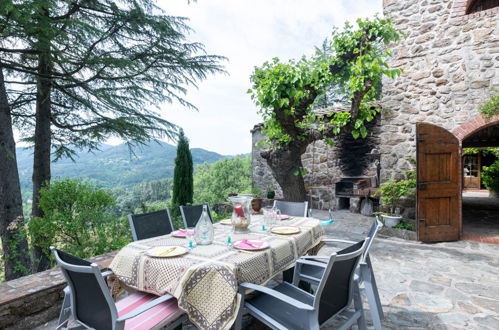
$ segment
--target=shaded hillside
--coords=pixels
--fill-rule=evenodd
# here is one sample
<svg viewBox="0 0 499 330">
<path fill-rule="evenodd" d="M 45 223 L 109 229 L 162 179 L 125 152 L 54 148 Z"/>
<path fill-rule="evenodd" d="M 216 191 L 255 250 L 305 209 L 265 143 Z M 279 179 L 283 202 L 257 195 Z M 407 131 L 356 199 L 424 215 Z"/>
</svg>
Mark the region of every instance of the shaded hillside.
<svg viewBox="0 0 499 330">
<path fill-rule="evenodd" d="M 176 147 L 164 142 L 152 142 L 147 145 L 133 150 L 135 154 L 131 154 L 127 146 L 123 144 L 115 146 L 103 145 L 100 151 L 78 153 L 74 163 L 71 159 L 62 159 L 52 164 L 52 175 L 53 179 L 66 177 L 86 179 L 101 187 L 127 186 L 173 176 L 174 162 L 176 155 Z M 21 187 L 24 191 L 31 190 L 32 162 L 32 149 L 17 148 L 17 154 L 21 183 Z M 194 164 L 206 163 L 212 163 L 227 157 L 216 153 L 194 147 L 191 151 Z"/>
</svg>

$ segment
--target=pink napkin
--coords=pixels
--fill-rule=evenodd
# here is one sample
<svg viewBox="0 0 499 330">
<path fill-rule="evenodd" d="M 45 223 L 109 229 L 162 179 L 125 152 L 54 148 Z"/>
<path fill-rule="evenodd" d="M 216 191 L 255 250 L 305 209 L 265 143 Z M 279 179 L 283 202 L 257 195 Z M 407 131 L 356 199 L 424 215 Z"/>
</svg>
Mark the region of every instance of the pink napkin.
<svg viewBox="0 0 499 330">
<path fill-rule="evenodd" d="M 175 234 L 177 236 L 186 236 L 187 231 L 183 229 L 180 229 L 176 231 Z"/>
<path fill-rule="evenodd" d="M 241 248 L 250 249 L 257 249 L 261 247 L 264 243 L 263 241 L 256 241 L 252 240 L 250 241 L 246 239 L 243 239 L 237 243 L 237 247 Z"/>
<path fill-rule="evenodd" d="M 290 217 L 287 215 L 279 215 L 276 217 L 280 220 L 286 219 Z"/>
</svg>

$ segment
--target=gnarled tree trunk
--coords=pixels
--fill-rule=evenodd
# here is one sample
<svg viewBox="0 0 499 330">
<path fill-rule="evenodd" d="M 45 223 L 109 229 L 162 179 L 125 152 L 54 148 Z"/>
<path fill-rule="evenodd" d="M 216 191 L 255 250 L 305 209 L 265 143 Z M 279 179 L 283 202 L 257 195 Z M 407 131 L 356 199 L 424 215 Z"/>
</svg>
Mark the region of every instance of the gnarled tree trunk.
<svg viewBox="0 0 499 330">
<path fill-rule="evenodd" d="M 22 201 L 16 156 L 15 143 L 14 139 L 10 109 L 8 102 L 5 86 L 3 72 L 0 66 L 0 236 L 2 241 L 3 257 L 5 268 L 5 280 L 10 280 L 28 274 L 30 261 L 28 251 L 28 246 L 25 234 L 20 228 L 20 225 L 24 224 Z"/>
<path fill-rule="evenodd" d="M 301 159 L 301 155 L 306 151 L 306 145 L 296 144 L 284 146 L 280 149 L 263 151 L 261 155 L 267 162 L 272 171 L 274 177 L 280 186 L 283 192 L 283 196 L 286 201 L 302 202 L 306 200 L 306 191 L 302 171 L 303 167 Z"/>
</svg>

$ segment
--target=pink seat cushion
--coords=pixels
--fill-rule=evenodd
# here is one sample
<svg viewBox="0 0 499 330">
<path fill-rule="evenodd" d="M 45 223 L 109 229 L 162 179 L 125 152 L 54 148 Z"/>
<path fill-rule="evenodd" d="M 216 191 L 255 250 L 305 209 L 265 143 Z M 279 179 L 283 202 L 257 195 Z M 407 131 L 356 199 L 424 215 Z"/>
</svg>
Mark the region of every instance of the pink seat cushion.
<svg viewBox="0 0 499 330">
<path fill-rule="evenodd" d="M 172 322 L 184 313 L 178 306 L 176 299 L 171 299 L 162 303 L 161 303 L 137 316 L 126 321 L 125 326 L 125 330 L 134 330 L 159 329 Z M 154 295 L 140 292 L 133 293 L 122 299 L 117 302 L 116 305 L 118 312 L 118 316 L 120 317 L 153 300 L 159 297 Z"/>
</svg>

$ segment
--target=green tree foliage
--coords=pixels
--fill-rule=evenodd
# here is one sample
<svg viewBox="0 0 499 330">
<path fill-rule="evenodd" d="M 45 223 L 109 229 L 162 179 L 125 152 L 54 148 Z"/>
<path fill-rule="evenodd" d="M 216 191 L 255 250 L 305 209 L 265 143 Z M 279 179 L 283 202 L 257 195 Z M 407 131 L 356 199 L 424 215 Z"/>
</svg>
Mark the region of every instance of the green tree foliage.
<svg viewBox="0 0 499 330">
<path fill-rule="evenodd" d="M 393 78 L 400 74 L 400 70 L 390 68 L 386 62 L 391 53 L 385 46 L 400 39 L 400 35 L 394 28 L 390 19 L 376 17 L 373 19 L 357 20 L 357 28 L 347 23 L 342 31 L 334 30 L 331 38 L 312 56 L 290 61 L 283 63 L 277 58 L 256 68 L 251 78 L 253 86 L 249 91 L 264 120 L 263 133 L 267 138 L 266 143 L 269 149 L 261 153 L 273 171 L 274 176 L 283 189 L 285 200 L 305 200 L 305 189 L 302 176 L 291 173 L 300 174 L 302 169 L 301 156 L 311 142 L 322 139 L 331 142 L 334 137 L 344 130 L 350 131 L 355 138 L 364 137 L 368 134 L 365 123 L 372 120 L 380 110 L 375 103 L 379 90 L 380 83 L 383 76 Z M 347 100 L 346 109 L 341 111 L 327 110 L 319 113 L 314 110 L 314 106 L 324 94 L 333 90 L 339 100 Z"/>
<path fill-rule="evenodd" d="M 172 212 L 172 216 L 179 216 L 178 206 L 192 204 L 193 200 L 193 162 L 188 140 L 184 134 L 183 130 L 181 130 L 179 136 L 177 148 L 177 155 L 175 161 L 174 175 L 173 179 Z"/>
<path fill-rule="evenodd" d="M 165 136 L 174 137 L 175 126 L 160 117 L 156 110 L 162 102 L 177 101 L 189 107 L 195 107 L 184 98 L 187 86 L 206 78 L 207 74 L 222 71 L 219 62 L 222 57 L 205 54 L 203 44 L 188 41 L 187 36 L 191 31 L 186 18 L 171 16 L 155 5 L 153 0 L 77 0 L 73 1 L 57 0 L 4 0 L 0 6 L 0 45 L 0 58 L 10 80 L 8 81 L 10 102 L 25 139 L 32 143 L 35 139 L 33 130 L 35 122 L 33 106 L 42 81 L 49 83 L 50 93 L 46 95 L 50 104 L 50 125 L 56 156 L 72 155 L 71 146 L 93 149 L 112 134 L 127 141 L 144 142 L 150 140 L 152 136 Z M 39 72 L 41 59 L 47 62 L 43 69 L 48 72 Z"/>
<path fill-rule="evenodd" d="M 238 157 L 221 160 L 212 164 L 201 164 L 196 167 L 194 178 L 194 200 L 195 204 L 199 204 L 207 202 L 211 205 L 228 201 L 227 197 L 229 193 L 251 193 L 251 160 L 249 156 L 240 156 Z"/>
<path fill-rule="evenodd" d="M 492 155 L 497 159 L 499 159 L 499 147 L 485 147 L 481 148 L 464 148 L 463 151 L 465 155 L 473 155 L 481 153 L 485 156 L 488 155 Z"/>
<path fill-rule="evenodd" d="M 124 217 L 118 218 L 113 215 L 112 211 L 115 204 L 111 195 L 102 190 L 77 180 L 65 179 L 51 183 L 49 187 L 42 189 L 40 199 L 40 206 L 44 213 L 44 218 L 33 218 L 29 223 L 29 230 L 31 237 L 47 252 L 50 244 L 77 256 L 84 258 L 95 256 L 107 252 L 117 250 L 129 242 L 131 238 L 129 225 Z"/>
<path fill-rule="evenodd" d="M 482 171 L 481 173 L 481 177 L 486 188 L 491 191 L 495 192 L 498 197 L 499 197 L 499 159 L 498 159 L 490 166 L 484 166 Z"/>
<path fill-rule="evenodd" d="M 118 215 L 126 215 L 131 213 L 135 213 L 136 208 L 144 208 L 145 205 L 149 205 L 154 202 L 164 202 L 170 199 L 172 187 L 172 179 L 169 178 L 140 183 L 131 187 L 121 187 L 109 190 L 116 200 L 116 209 L 115 213 Z"/>
</svg>

